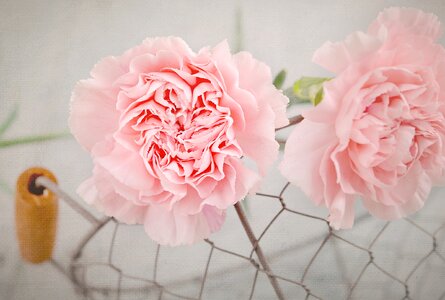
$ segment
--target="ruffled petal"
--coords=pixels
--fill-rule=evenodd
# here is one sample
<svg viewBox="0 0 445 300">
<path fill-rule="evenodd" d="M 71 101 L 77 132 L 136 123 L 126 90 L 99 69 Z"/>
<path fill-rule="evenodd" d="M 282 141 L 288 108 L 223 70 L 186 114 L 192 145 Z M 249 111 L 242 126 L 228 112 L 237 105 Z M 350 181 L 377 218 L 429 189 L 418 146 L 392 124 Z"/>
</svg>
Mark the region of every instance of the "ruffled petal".
<svg viewBox="0 0 445 300">
<path fill-rule="evenodd" d="M 210 206 L 205 206 L 200 213 L 192 215 L 184 215 L 174 209 L 170 210 L 164 206 L 158 205 L 152 205 L 149 208 L 145 217 L 144 226 L 146 233 L 159 244 L 172 246 L 185 245 L 191 244 L 208 237 L 211 233 L 220 229 L 224 221 L 225 217 L 224 211 L 218 209 Z"/>
<path fill-rule="evenodd" d="M 112 86 L 115 81 L 121 76 L 126 73 L 126 69 L 122 65 L 118 57 L 110 56 L 104 58 L 97 63 L 93 68 L 90 73 L 91 77 L 95 79 L 97 84 L 105 86 Z"/>
<path fill-rule="evenodd" d="M 335 43 L 328 41 L 314 53 L 312 60 L 319 65 L 334 73 L 340 73 L 354 63 L 361 61 L 371 54 L 376 52 L 382 46 L 382 41 L 377 37 L 358 31 L 348 36 L 344 41 Z"/>
<path fill-rule="evenodd" d="M 95 168 L 93 177 L 90 178 L 85 181 L 78 187 L 77 192 L 88 204 L 92 205 L 101 212 L 108 216 L 112 216 L 123 223 L 130 224 L 142 224 L 148 206 L 137 205 L 116 193 L 113 184 L 113 178 L 102 169 L 98 168 Z"/>
<path fill-rule="evenodd" d="M 432 183 L 429 177 L 422 168 L 418 162 L 412 168 L 410 172 L 406 176 L 402 178 L 394 188 L 381 191 L 376 195 L 379 197 L 378 201 L 375 199 L 364 198 L 364 204 L 371 214 L 382 219 L 391 220 L 402 218 L 407 216 L 417 211 L 422 208 L 431 190 Z M 385 197 L 386 199 L 381 199 Z"/>
<path fill-rule="evenodd" d="M 126 189 L 132 192 L 127 194 L 128 199 L 136 203 L 140 202 L 140 195 L 143 194 L 146 196 L 159 194 L 163 192 L 158 179 L 151 176 L 145 167 L 142 157 L 137 153 L 133 152 L 111 140 L 102 143 L 98 143 L 93 149 L 93 155 L 95 164 L 107 170 L 110 175 L 123 186 L 128 188 Z"/>
<path fill-rule="evenodd" d="M 216 207 L 220 209 L 226 209 L 230 206 L 240 201 L 254 188 L 255 188 L 260 179 L 257 173 L 252 171 L 233 158 L 229 163 L 225 165 L 224 170 L 226 178 L 217 185 L 211 195 L 204 200 L 203 204 Z"/>
<path fill-rule="evenodd" d="M 73 91 L 71 99 L 69 125 L 71 132 L 77 140 L 86 150 L 90 151 L 97 142 L 102 141 L 114 133 L 118 126 L 118 120 L 119 116 L 115 108 L 116 102 L 115 95 L 102 87 L 93 79 L 80 81 L 76 86 Z"/>
<path fill-rule="evenodd" d="M 142 42 L 144 47 L 145 47 L 145 51 L 148 53 L 154 54 L 164 50 L 167 50 L 178 54 L 183 57 L 195 56 L 195 54 L 192 50 L 183 39 L 178 37 L 170 36 L 168 37 L 164 37 L 148 38 Z"/>
<path fill-rule="evenodd" d="M 313 122 L 306 120 L 302 120 L 294 129 L 287 140 L 285 147 L 283 160 L 280 165 L 280 170 L 284 177 L 293 184 L 301 188 L 306 195 L 317 204 L 323 203 L 324 199 L 324 195 L 322 185 L 322 178 L 320 172 L 321 161 L 327 149 L 335 140 L 335 133 L 332 126 Z M 311 140 L 306 137 L 309 132 L 311 136 Z"/>
<path fill-rule="evenodd" d="M 353 227 L 355 213 L 354 210 L 354 196 L 348 195 L 340 191 L 333 200 L 329 208 L 330 216 L 329 214 L 328 220 L 331 226 L 336 230 L 341 229 L 345 229 Z"/>
<path fill-rule="evenodd" d="M 289 121 L 286 115 L 286 109 L 289 99 L 273 86 L 272 81 L 272 77 L 270 69 L 267 65 L 254 59 L 250 53 L 246 52 L 241 52 L 234 55 L 234 60 L 238 68 L 239 74 L 239 86 L 243 89 L 247 90 L 253 94 L 257 100 L 260 106 L 267 105 L 271 107 L 275 115 L 273 119 L 276 128 L 287 125 Z"/>
<path fill-rule="evenodd" d="M 257 124 L 257 126 L 252 126 L 256 124 L 248 127 L 244 132 L 238 133 L 237 137 L 244 154 L 248 157 L 254 160 L 256 164 L 261 175 L 264 176 L 268 169 L 273 163 L 276 159 L 278 155 L 279 145 L 274 138 L 265 136 L 263 133 L 266 131 L 271 129 L 268 124 Z"/>
<path fill-rule="evenodd" d="M 414 8 L 408 8 L 392 7 L 386 9 L 380 13 L 375 21 L 369 26 L 368 31 L 371 34 L 376 35 L 381 34 L 382 30 L 384 30 L 389 34 L 388 38 L 395 38 L 404 35 L 418 35 L 428 37 L 436 41 L 441 35 L 443 30 L 437 16 L 433 14 L 424 12 Z"/>
</svg>

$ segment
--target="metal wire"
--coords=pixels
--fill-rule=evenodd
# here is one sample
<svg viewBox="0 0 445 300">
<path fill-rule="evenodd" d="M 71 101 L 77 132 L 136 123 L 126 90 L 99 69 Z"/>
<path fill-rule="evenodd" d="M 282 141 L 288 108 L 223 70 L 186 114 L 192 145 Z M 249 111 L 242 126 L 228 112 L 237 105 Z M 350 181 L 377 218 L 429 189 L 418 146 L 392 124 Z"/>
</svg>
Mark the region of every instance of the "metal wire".
<svg viewBox="0 0 445 300">
<path fill-rule="evenodd" d="M 355 293 L 359 286 L 366 283 L 364 278 L 369 271 L 377 272 L 387 285 L 394 284 L 398 288 L 403 290 L 402 299 L 413 299 L 412 290 L 423 278 L 416 276 L 419 269 L 433 258 L 438 262 L 445 271 L 445 257 L 439 249 L 444 240 L 440 240 L 439 236 L 445 228 L 444 220 L 433 230 L 425 228 L 412 219 L 405 219 L 404 226 L 409 230 L 416 230 L 430 241 L 431 247 L 429 251 L 419 257 L 414 265 L 404 277 L 385 267 L 384 260 L 376 259 L 375 247 L 393 224 L 387 221 L 372 238 L 368 245 L 361 244 L 353 239 L 342 236 L 341 232 L 333 231 L 326 220 L 318 216 L 288 208 L 285 199 L 285 193 L 290 187 L 287 182 L 277 195 L 257 192 L 257 196 L 276 202 L 281 208 L 277 213 L 273 214 L 269 222 L 253 244 L 249 256 L 230 250 L 223 245 L 218 245 L 210 239 L 204 240 L 209 248 L 208 256 L 200 278 L 187 278 L 182 281 L 170 283 L 168 288 L 158 277 L 158 271 L 163 267 L 159 261 L 160 253 L 163 247 L 158 245 L 154 256 L 146 259 L 153 259 L 153 269 L 150 277 L 143 277 L 130 274 L 124 271 L 115 264 L 113 256 L 116 246 L 116 237 L 120 227 L 124 225 L 111 218 L 105 218 L 100 220 L 78 208 L 79 204 L 56 185 L 43 178 L 35 182 L 56 193 L 83 217 L 94 225 L 86 234 L 72 256 L 68 271 L 64 269 L 58 261 L 52 260 L 52 265 L 66 276 L 73 284 L 78 292 L 86 299 L 96 299 L 100 296 L 109 299 L 126 299 L 133 296 L 148 299 L 192 299 L 199 300 L 204 299 L 206 284 L 210 275 L 219 276 L 226 274 L 231 274 L 235 275 L 239 268 L 230 266 L 223 270 L 211 272 L 210 267 L 217 252 L 232 256 L 247 262 L 254 273 L 253 280 L 242 284 L 249 290 L 247 299 L 256 299 L 262 295 L 254 293 L 258 290 L 260 273 L 277 281 L 291 285 L 301 290 L 305 299 L 331 299 L 320 295 L 319 291 L 323 289 L 324 282 L 315 282 L 310 280 L 308 274 L 315 268 L 314 266 L 329 242 L 334 242 L 338 245 L 348 246 L 363 254 L 365 259 L 361 262 L 363 266 L 351 279 L 349 283 L 345 282 L 348 287 L 346 299 L 357 299 Z M 263 268 L 261 262 L 254 257 L 255 250 L 262 242 L 264 236 L 282 216 L 284 212 L 291 214 L 295 218 L 303 218 L 324 224 L 326 229 L 324 234 L 305 242 L 305 246 L 318 243 L 319 245 L 307 261 L 302 272 L 287 276 L 275 273 L 270 269 Z M 110 240 L 107 262 L 88 262 L 82 261 L 82 252 L 91 240 L 109 222 L 113 223 L 114 227 Z M 109 268 L 109 272 L 113 272 L 118 276 L 115 285 L 103 287 L 89 284 L 86 274 L 88 269 L 97 266 L 105 266 Z M 271 259 L 294 253 L 297 260 L 298 247 L 302 247 L 301 242 L 287 249 L 278 249 L 266 258 Z M 197 295 L 193 297 L 184 294 L 174 289 L 189 284 L 199 286 Z M 444 277 L 437 277 L 437 288 L 443 288 L 444 292 L 436 299 L 445 299 Z M 333 254 L 338 262 L 340 268 L 344 269 L 345 263 L 340 260 L 341 252 L 338 248 Z M 143 284 L 136 287 L 122 287 L 123 279 Z M 286 299 L 293 299 L 297 298 L 289 292 L 281 296 Z M 362 222 L 368 217 L 358 217 L 356 223 Z M 371 291 L 367 299 L 376 299 Z M 428 294 L 423 294 L 422 299 L 431 299 Z"/>
</svg>

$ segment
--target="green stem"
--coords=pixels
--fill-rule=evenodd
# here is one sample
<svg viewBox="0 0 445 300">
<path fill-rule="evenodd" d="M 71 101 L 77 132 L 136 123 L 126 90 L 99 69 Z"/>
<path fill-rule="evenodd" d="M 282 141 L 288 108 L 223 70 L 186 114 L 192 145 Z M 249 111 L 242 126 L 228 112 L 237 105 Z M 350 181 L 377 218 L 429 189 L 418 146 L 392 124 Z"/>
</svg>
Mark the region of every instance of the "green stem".
<svg viewBox="0 0 445 300">
<path fill-rule="evenodd" d="M 5 140 L 0 140 L 0 148 L 10 147 L 19 145 L 42 142 L 64 138 L 70 137 L 68 136 L 72 135 L 68 132 L 61 132 L 57 133 L 53 133 L 41 135 L 31 136 L 27 136 L 13 139 Z"/>
<path fill-rule="evenodd" d="M 3 135 L 16 119 L 18 114 L 18 105 L 15 105 L 14 109 L 13 110 L 8 116 L 6 120 L 0 125 L 0 136 Z"/>
<path fill-rule="evenodd" d="M 243 19 L 241 6 L 236 7 L 235 22 L 235 40 L 234 53 L 236 53 L 242 51 L 244 46 L 243 44 L 244 40 L 243 35 L 243 28 L 242 19 Z"/>
</svg>

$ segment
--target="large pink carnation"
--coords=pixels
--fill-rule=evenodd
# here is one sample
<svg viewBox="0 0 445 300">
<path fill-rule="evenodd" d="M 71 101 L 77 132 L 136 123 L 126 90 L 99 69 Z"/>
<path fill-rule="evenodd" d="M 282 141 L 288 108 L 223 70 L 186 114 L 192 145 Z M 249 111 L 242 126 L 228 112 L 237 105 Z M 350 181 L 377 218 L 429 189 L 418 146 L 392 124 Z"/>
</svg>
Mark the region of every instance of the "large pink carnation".
<svg viewBox="0 0 445 300">
<path fill-rule="evenodd" d="M 225 215 L 225 209 L 239 201 L 252 189 L 277 156 L 278 145 L 274 138 L 274 128 L 288 123 L 285 113 L 287 98 L 273 87 L 269 68 L 245 52 L 231 55 L 227 43 L 223 42 L 212 49 L 204 48 L 196 54 L 178 37 L 148 39 L 138 46 L 128 50 L 122 56 L 105 58 L 92 69 L 90 79 L 80 81 L 73 92 L 70 123 L 71 130 L 81 145 L 91 152 L 94 163 L 93 176 L 79 187 L 79 193 L 87 202 L 93 204 L 106 214 L 126 223 L 141 223 L 150 237 L 162 244 L 188 244 L 207 237 L 222 226 Z M 258 171 L 247 168 L 241 161 L 241 157 L 248 157 L 256 163 Z"/>
<path fill-rule="evenodd" d="M 347 37 L 344 42 L 336 43 L 328 42 L 314 54 L 314 61 L 338 75 L 324 85 L 324 99 L 319 105 L 304 114 L 304 121 L 295 128 L 286 145 L 284 161 L 281 165 L 282 173 L 293 183 L 299 186 L 314 202 L 327 206 L 330 212 L 329 221 L 336 228 L 347 228 L 352 226 L 354 218 L 354 202 L 357 197 L 361 197 L 365 206 L 373 215 L 385 219 L 396 219 L 414 212 L 422 207 L 432 187 L 443 182 L 445 163 L 445 49 L 436 43 L 441 31 L 440 23 L 434 15 L 407 8 L 390 8 L 382 12 L 370 26 L 367 33 L 357 32 Z"/>
</svg>

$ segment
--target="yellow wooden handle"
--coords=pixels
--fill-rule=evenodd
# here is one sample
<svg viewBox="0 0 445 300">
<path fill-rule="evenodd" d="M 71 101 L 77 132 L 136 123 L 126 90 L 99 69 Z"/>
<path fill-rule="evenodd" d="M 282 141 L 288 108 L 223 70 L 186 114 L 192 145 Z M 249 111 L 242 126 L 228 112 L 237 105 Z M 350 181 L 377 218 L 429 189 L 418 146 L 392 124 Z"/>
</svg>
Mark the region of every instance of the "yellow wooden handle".
<svg viewBox="0 0 445 300">
<path fill-rule="evenodd" d="M 25 170 L 19 177 L 17 181 L 16 192 L 16 231 L 21 255 L 24 260 L 33 263 L 40 263 L 51 259 L 54 247 L 57 227 L 58 205 L 58 199 L 51 191 L 35 185 L 35 179 L 43 175 L 57 184 L 57 180 L 51 172 L 43 168 L 37 167 Z"/>
</svg>

